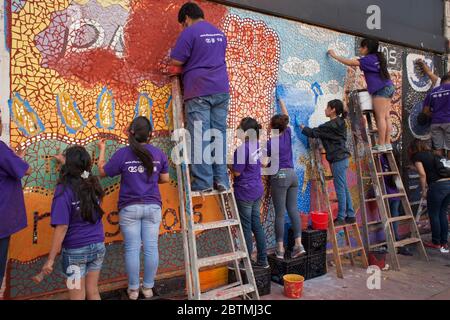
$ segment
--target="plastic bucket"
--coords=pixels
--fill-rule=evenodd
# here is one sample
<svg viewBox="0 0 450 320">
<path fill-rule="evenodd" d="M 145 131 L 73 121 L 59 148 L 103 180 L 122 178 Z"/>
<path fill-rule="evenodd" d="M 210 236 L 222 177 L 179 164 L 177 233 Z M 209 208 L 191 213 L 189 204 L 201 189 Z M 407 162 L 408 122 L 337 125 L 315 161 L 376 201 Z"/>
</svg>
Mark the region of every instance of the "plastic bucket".
<svg viewBox="0 0 450 320">
<path fill-rule="evenodd" d="M 302 297 L 304 281 L 305 280 L 303 276 L 295 274 L 288 274 L 283 276 L 284 284 L 284 295 L 289 298 L 296 299 L 298 299 Z"/>
<path fill-rule="evenodd" d="M 308 214 L 301 212 L 300 213 L 299 212 L 300 216 L 300 217 L 302 229 L 303 231 L 308 229 L 309 223 L 309 214 Z"/>
<path fill-rule="evenodd" d="M 328 228 L 328 213 L 326 212 L 312 212 L 311 214 L 312 226 L 314 230 L 327 230 Z"/>
<path fill-rule="evenodd" d="M 358 97 L 361 108 L 362 111 L 369 110 L 373 110 L 372 98 L 368 91 L 361 91 L 359 92 L 358 93 Z"/>
<path fill-rule="evenodd" d="M 368 259 L 369 265 L 373 265 L 377 266 L 381 269 L 385 268 L 386 262 L 386 252 L 384 252 L 370 251 L 368 254 Z"/>
</svg>

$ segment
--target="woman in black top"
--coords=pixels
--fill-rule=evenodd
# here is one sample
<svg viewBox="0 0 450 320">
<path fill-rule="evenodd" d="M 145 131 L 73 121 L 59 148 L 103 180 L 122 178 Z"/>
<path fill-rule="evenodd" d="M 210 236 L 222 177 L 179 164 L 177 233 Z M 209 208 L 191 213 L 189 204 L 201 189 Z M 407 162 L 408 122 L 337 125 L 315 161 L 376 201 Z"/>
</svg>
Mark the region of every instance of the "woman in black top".
<svg viewBox="0 0 450 320">
<path fill-rule="evenodd" d="M 448 227 L 447 210 L 450 203 L 450 178 L 444 178 L 440 176 L 435 165 L 435 156 L 432 152 L 426 141 L 415 139 L 409 147 L 408 151 L 410 159 L 419 173 L 422 196 L 427 196 L 427 204 L 432 232 L 432 243 L 425 244 L 426 246 L 438 249 L 443 253 L 449 253 L 448 240 Z"/>
</svg>

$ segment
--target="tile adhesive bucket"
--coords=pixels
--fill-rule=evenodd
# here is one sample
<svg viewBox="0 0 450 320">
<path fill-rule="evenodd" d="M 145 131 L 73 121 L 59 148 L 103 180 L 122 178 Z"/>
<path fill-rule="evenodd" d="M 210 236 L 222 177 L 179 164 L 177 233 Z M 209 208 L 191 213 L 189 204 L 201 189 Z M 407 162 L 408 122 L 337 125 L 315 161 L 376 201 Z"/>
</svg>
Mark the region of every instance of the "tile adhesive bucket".
<svg viewBox="0 0 450 320">
<path fill-rule="evenodd" d="M 314 230 L 327 230 L 328 228 L 328 213 L 326 212 L 311 212 L 311 216 L 312 226 Z"/>
<path fill-rule="evenodd" d="M 303 276 L 295 274 L 288 274 L 283 276 L 284 284 L 284 295 L 289 298 L 296 299 L 298 299 L 302 297 L 304 281 L 305 280 Z"/>
</svg>

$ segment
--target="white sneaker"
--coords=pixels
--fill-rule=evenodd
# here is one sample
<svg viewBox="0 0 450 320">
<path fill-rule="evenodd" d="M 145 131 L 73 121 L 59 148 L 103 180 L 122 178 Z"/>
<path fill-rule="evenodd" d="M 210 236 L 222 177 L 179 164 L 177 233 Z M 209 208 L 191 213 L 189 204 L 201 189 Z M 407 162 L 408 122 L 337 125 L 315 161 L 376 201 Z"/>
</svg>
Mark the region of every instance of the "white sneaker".
<svg viewBox="0 0 450 320">
<path fill-rule="evenodd" d="M 141 291 L 145 298 L 145 299 L 149 299 L 153 297 L 154 296 L 152 288 L 148 288 L 142 287 Z"/>
<path fill-rule="evenodd" d="M 382 152 L 386 152 L 387 150 L 386 151 L 386 146 L 384 145 L 376 145 L 374 146 L 373 146 L 372 150 L 375 152 L 381 153 Z"/>
<path fill-rule="evenodd" d="M 444 246 L 441 246 L 440 251 L 442 253 L 450 253 L 450 251 L 448 245 Z"/>
<path fill-rule="evenodd" d="M 139 290 L 135 290 L 127 289 L 127 293 L 130 300 L 138 300 L 139 294 Z"/>
<path fill-rule="evenodd" d="M 392 144 L 386 144 L 385 147 L 386 151 L 393 151 L 393 147 Z"/>
</svg>

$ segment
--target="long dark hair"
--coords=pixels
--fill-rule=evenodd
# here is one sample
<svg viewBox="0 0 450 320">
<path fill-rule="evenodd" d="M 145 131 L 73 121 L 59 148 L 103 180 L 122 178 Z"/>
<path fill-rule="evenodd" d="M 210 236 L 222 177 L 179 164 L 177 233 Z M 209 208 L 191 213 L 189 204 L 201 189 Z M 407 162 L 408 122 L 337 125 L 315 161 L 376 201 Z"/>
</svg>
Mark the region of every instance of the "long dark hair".
<svg viewBox="0 0 450 320">
<path fill-rule="evenodd" d="M 92 164 L 91 157 L 84 147 L 78 146 L 68 147 L 64 153 L 65 157 L 65 164 L 62 166 L 58 183 L 63 185 L 65 187 L 70 187 L 75 196 L 80 203 L 80 212 L 83 220 L 91 223 L 95 223 L 103 216 L 104 212 L 100 205 L 100 203 L 105 194 L 103 189 L 100 184 L 99 179 L 91 174 Z M 89 173 L 88 177 L 81 178 L 85 172 Z"/>
<path fill-rule="evenodd" d="M 410 144 L 408 148 L 408 156 L 410 161 L 412 162 L 413 157 L 418 153 L 421 152 L 431 152 L 431 147 L 429 146 L 429 142 L 426 140 L 419 139 L 415 138 Z"/>
<path fill-rule="evenodd" d="M 147 171 L 147 175 L 150 177 L 153 173 L 154 167 L 152 154 L 141 144 L 147 142 L 151 136 L 152 131 L 152 127 L 150 121 L 146 117 L 140 116 L 134 119 L 130 125 L 129 130 L 129 139 L 128 139 L 130 147 L 133 152 L 142 162 Z"/>
<path fill-rule="evenodd" d="M 254 130 L 256 133 L 256 137 L 258 140 L 260 135 L 260 131 L 262 128 L 261 124 L 259 124 L 254 118 L 248 117 L 246 117 L 241 120 L 238 128 L 245 132 L 246 132 L 249 130 Z"/>
<path fill-rule="evenodd" d="M 362 40 L 361 44 L 361 48 L 367 48 L 369 52 L 369 54 L 373 54 L 377 55 L 380 65 L 380 74 L 382 78 L 383 79 L 387 80 L 391 79 L 388 70 L 387 65 L 387 61 L 385 56 L 384 53 L 380 52 L 379 49 L 379 42 L 378 40 L 366 38 Z"/>
<path fill-rule="evenodd" d="M 338 99 L 336 99 L 328 102 L 328 106 L 332 109 L 336 111 L 336 115 L 341 117 L 343 119 L 347 118 L 348 112 L 344 110 L 344 105 L 342 101 Z"/>
</svg>

